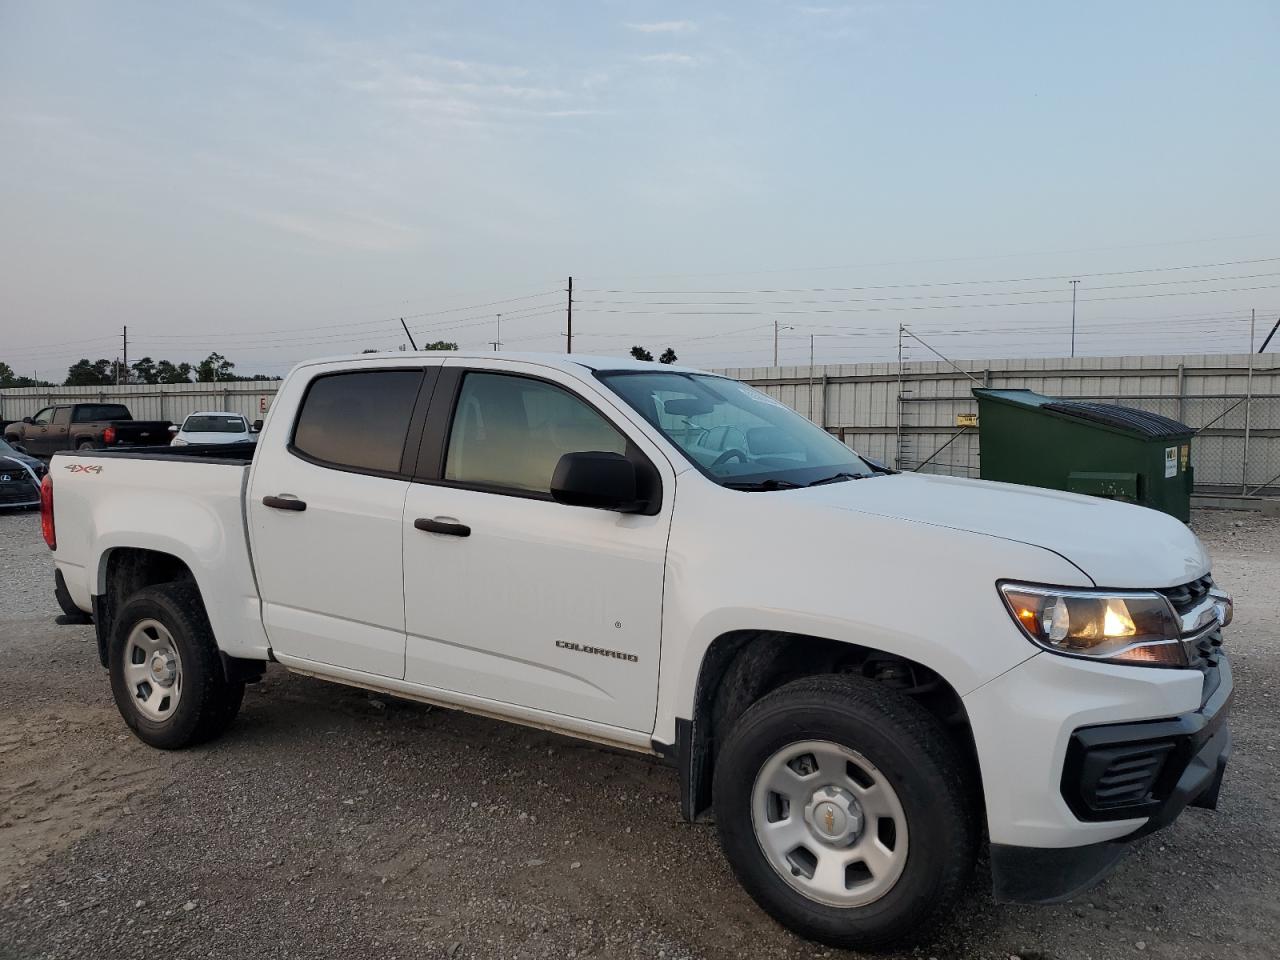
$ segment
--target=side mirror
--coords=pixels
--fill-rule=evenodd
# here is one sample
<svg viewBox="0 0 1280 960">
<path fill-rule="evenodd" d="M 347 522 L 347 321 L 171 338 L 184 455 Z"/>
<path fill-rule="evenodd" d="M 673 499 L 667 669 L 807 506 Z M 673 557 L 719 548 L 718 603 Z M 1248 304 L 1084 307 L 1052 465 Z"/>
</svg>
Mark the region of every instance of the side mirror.
<svg viewBox="0 0 1280 960">
<path fill-rule="evenodd" d="M 31 425 L 35 424 L 33 418 L 29 416 L 23 417 L 21 422 L 25 424 Z"/>
<path fill-rule="evenodd" d="M 559 460 L 553 475 L 550 491 L 554 500 L 563 504 L 629 512 L 643 506 L 637 502 L 637 478 L 634 464 L 621 454 L 593 451 L 564 454 Z"/>
<path fill-rule="evenodd" d="M 261 419 L 257 419 L 252 422 L 251 428 L 251 432 L 258 433 L 262 430 L 264 421 Z"/>
<path fill-rule="evenodd" d="M 171 434 L 176 434 L 180 431 L 178 425 L 174 424 L 170 424 L 167 431 Z"/>
</svg>

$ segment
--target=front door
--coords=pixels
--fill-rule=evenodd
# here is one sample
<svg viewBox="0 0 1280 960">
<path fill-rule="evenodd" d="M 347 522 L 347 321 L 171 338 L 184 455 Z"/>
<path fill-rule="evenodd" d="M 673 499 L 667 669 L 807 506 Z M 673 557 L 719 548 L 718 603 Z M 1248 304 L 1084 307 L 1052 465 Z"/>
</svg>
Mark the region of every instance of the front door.
<svg viewBox="0 0 1280 960">
<path fill-rule="evenodd" d="M 31 456 L 50 456 L 53 452 L 53 442 L 50 436 L 51 427 L 56 407 L 46 407 L 37 412 L 33 417 L 31 424 L 26 424 L 23 433 L 22 445 Z"/>
<path fill-rule="evenodd" d="M 631 730 L 652 730 L 655 712 L 665 554 L 674 488 L 670 465 L 646 439 L 627 439 L 626 425 L 601 395 L 590 396 L 573 378 L 530 364 L 529 375 L 513 375 L 513 363 L 487 371 L 479 361 L 463 372 L 447 367 L 428 422 L 436 423 L 440 403 L 447 415 L 423 439 L 423 450 L 439 441 L 437 476 L 410 485 L 404 513 L 406 653 L 406 679 L 432 687 Z M 586 451 L 622 452 L 649 471 L 656 514 L 622 513 L 556 503 L 548 494 L 552 474 L 561 454 Z"/>
<path fill-rule="evenodd" d="M 253 553 L 266 631 L 275 654 L 383 677 L 403 678 L 405 649 L 401 522 L 408 482 L 402 463 L 415 455 L 422 424 L 415 417 L 420 392 L 430 391 L 435 371 L 419 369 L 370 369 L 292 378 L 278 410 L 297 410 L 294 423 L 277 425 L 259 440 L 248 501 Z"/>
</svg>

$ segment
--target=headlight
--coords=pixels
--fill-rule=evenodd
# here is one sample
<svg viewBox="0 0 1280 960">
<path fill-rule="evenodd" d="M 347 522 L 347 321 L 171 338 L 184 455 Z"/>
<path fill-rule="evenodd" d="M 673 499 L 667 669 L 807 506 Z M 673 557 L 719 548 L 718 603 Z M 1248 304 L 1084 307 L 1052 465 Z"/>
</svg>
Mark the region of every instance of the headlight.
<svg viewBox="0 0 1280 960">
<path fill-rule="evenodd" d="M 171 442 L 171 446 L 180 446 L 189 445 L 189 443 L 186 439 L 174 438 Z"/>
<path fill-rule="evenodd" d="M 1157 592 L 1127 592 L 1060 589 L 1015 583 L 1002 583 L 999 589 L 1013 618 L 1034 643 L 1055 653 L 1121 663 L 1164 666 L 1186 666 L 1188 662 L 1182 642 L 1180 620 L 1167 599 Z"/>
</svg>

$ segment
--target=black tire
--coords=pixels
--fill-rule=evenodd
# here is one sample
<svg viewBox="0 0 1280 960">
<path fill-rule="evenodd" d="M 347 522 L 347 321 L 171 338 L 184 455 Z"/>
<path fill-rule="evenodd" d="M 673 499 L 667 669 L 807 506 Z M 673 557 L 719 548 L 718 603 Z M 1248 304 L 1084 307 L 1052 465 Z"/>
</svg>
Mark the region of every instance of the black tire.
<svg viewBox="0 0 1280 960">
<path fill-rule="evenodd" d="M 113 696 L 126 723 L 143 742 L 161 749 L 180 749 L 218 737 L 235 719 L 244 695 L 244 683 L 228 683 L 198 590 L 191 584 L 174 584 L 146 587 L 129 598 L 113 621 L 109 642 L 108 661 Z M 171 635 L 181 661 L 182 690 L 172 714 L 159 721 L 142 713 L 125 676 L 125 652 L 128 639 L 135 625 L 146 619 L 158 621 Z"/>
<path fill-rule="evenodd" d="M 79 451 L 92 450 L 96 449 L 96 443 L 91 439 L 83 439 L 76 443 L 76 450 Z"/>
<path fill-rule="evenodd" d="M 876 682 L 857 677 L 832 675 L 801 679 L 783 686 L 751 706 L 734 725 L 716 760 L 713 801 L 721 844 L 737 878 L 754 900 L 780 923 L 802 936 L 834 947 L 873 950 L 925 939 L 966 885 L 975 863 L 980 831 L 963 760 L 943 726 L 918 703 Z M 836 907 L 809 898 L 783 879 L 771 865 L 754 833 L 751 809 L 752 790 L 763 763 L 788 745 L 811 740 L 828 740 L 858 752 L 878 768 L 898 794 L 910 836 L 905 866 L 893 886 L 878 899 L 864 906 Z"/>
</svg>

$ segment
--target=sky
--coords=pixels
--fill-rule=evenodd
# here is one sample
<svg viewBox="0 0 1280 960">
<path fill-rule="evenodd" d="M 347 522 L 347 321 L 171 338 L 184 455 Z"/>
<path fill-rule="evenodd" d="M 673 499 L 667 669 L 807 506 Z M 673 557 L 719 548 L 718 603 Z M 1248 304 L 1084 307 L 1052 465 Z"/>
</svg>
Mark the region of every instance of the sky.
<svg viewBox="0 0 1280 960">
<path fill-rule="evenodd" d="M 907 359 L 933 359 L 923 343 L 947 357 L 1065 356 L 1070 349 L 1071 279 L 1077 279 L 1077 354 L 1246 352 L 1250 309 L 1258 310 L 1258 344 L 1280 312 L 1279 63 L 1280 7 L 1273 2 L 735 2 L 419 2 L 378 4 L 213 2 L 201 4 L 0 0 L 0 357 L 19 373 L 61 380 L 76 358 L 117 357 L 127 324 L 130 357 L 197 361 L 216 349 L 245 373 L 279 374 L 303 358 L 403 344 L 402 316 L 419 342 L 441 339 L 491 351 L 501 311 L 501 349 L 563 351 L 567 277 L 574 276 L 574 352 L 624 354 L 635 343 L 705 368 L 771 364 L 776 321 L 781 363 L 850 362 L 896 358 L 899 324 L 909 328 Z"/>
</svg>

